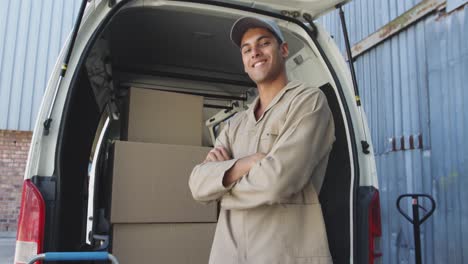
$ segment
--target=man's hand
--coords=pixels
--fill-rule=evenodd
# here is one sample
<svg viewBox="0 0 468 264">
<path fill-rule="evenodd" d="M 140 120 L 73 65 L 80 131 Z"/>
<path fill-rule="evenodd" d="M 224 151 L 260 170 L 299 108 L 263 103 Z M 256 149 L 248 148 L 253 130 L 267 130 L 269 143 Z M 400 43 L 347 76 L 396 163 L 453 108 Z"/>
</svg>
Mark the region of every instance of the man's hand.
<svg viewBox="0 0 468 264">
<path fill-rule="evenodd" d="M 223 185 L 226 187 L 236 181 L 249 172 L 251 168 L 255 165 L 256 162 L 264 158 L 266 155 L 262 153 L 256 153 L 251 155 L 238 159 L 236 163 L 226 172 L 223 178 Z M 218 162 L 225 161 L 233 159 L 232 158 L 228 151 L 222 147 L 216 147 L 211 150 L 208 154 L 204 162 L 202 163 L 213 162 Z"/>
<path fill-rule="evenodd" d="M 223 186 L 226 187 L 230 185 L 242 177 L 249 172 L 251 168 L 255 165 L 255 163 L 262 159 L 266 156 L 264 153 L 256 153 L 242 158 L 238 160 L 237 161 L 225 174 L 223 180 Z"/>
<path fill-rule="evenodd" d="M 209 162 L 215 162 L 224 161 L 232 159 L 231 156 L 225 148 L 221 147 L 216 147 L 218 148 L 213 148 L 208 154 L 204 162 L 204 163 Z"/>
</svg>

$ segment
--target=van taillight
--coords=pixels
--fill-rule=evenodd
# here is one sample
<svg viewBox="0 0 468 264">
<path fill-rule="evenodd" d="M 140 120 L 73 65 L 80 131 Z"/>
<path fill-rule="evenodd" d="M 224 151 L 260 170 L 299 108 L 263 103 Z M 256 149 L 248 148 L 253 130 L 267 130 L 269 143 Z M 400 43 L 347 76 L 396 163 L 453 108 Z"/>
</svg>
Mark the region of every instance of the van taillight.
<svg viewBox="0 0 468 264">
<path fill-rule="evenodd" d="M 383 255 L 380 251 L 380 246 L 381 228 L 381 224 L 380 205 L 379 192 L 375 191 L 370 204 L 368 213 L 369 221 L 369 264 L 374 264 L 378 258 L 379 258 Z"/>
<path fill-rule="evenodd" d="M 24 181 L 20 212 L 18 220 L 17 238 L 16 242 L 15 263 L 27 263 L 33 256 L 42 252 L 42 243 L 44 236 L 45 205 L 43 197 L 35 185 L 29 179 Z"/>
</svg>

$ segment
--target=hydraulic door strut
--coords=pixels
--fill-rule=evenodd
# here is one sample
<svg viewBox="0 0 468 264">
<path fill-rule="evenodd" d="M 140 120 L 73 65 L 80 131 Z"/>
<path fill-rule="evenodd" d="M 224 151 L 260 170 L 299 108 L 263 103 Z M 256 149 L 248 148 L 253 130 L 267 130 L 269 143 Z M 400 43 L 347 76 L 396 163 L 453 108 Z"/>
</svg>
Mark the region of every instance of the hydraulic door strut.
<svg viewBox="0 0 468 264">
<path fill-rule="evenodd" d="M 76 22 L 73 29 L 72 36 L 65 58 L 62 64 L 61 69 L 60 75 L 55 89 L 51 104 L 48 111 L 47 118 L 44 122 L 44 135 L 48 135 L 50 128 L 52 120 L 51 116 L 52 112 L 57 96 L 60 85 L 65 74 L 67 70 L 68 63 L 70 59 L 77 35 L 82 19 L 86 5 L 89 0 L 82 0 L 82 1 L 77 18 Z"/>
<path fill-rule="evenodd" d="M 348 33 L 345 20 L 344 13 L 344 12 L 341 5 L 339 7 L 339 13 L 342 26 L 343 34 L 344 36 L 347 55 L 349 65 L 351 73 L 353 85 L 354 86 L 355 96 L 357 106 L 361 106 L 361 104 L 356 76 L 354 66 L 354 59 L 352 56 L 351 49 L 349 41 Z"/>
<path fill-rule="evenodd" d="M 360 108 L 361 114 L 361 119 L 363 119 L 362 116 L 361 101 L 360 99 L 358 86 L 354 67 L 354 60 L 352 56 L 346 24 L 344 14 L 344 12 L 342 8 L 342 4 L 336 7 L 339 8 L 339 13 L 344 37 L 349 66 L 350 68 L 353 85 L 354 90 L 355 94 L 355 98 L 357 106 Z M 363 128 L 364 135 L 365 139 L 361 140 L 361 144 L 363 153 L 368 154 L 370 153 L 369 148 L 370 146 L 366 139 L 367 138 L 365 128 Z"/>
</svg>

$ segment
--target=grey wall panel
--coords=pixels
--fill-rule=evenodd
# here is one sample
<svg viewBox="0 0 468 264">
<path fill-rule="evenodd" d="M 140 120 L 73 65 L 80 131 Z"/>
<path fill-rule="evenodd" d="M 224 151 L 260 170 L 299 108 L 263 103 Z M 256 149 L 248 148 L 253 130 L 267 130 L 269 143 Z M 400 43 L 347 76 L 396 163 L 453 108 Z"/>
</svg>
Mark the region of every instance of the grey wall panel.
<svg viewBox="0 0 468 264">
<path fill-rule="evenodd" d="M 43 0 L 39 1 L 27 0 L 1 0 L 0 5 L 0 124 L 0 129 L 23 130 L 32 130 L 50 73 L 63 44 L 72 28 L 81 1 L 77 0 L 70 1 L 64 0 Z"/>
<path fill-rule="evenodd" d="M 466 187 L 468 187 L 468 150 L 466 141 L 468 118 L 468 94 L 466 90 L 468 82 L 468 49 L 466 44 L 468 40 L 468 6 L 463 10 L 453 13 L 449 16 L 438 19 L 434 18 L 428 19 L 426 27 L 428 52 L 431 56 L 428 60 L 428 82 L 430 102 L 430 115 L 431 119 L 430 128 L 432 133 L 431 142 L 433 157 L 432 166 L 435 196 L 439 202 L 439 209 L 436 216 L 437 220 L 435 238 L 437 248 L 442 250 L 443 254 L 435 255 L 436 259 L 448 263 L 464 263 L 468 261 L 466 241 L 468 241 L 467 223 L 468 219 Z"/>
<path fill-rule="evenodd" d="M 423 263 L 468 263 L 468 191 L 468 147 L 466 136 L 468 132 L 468 42 L 468 5 L 449 14 L 432 14 L 358 57 L 355 64 L 362 101 L 367 114 L 376 157 L 381 196 L 383 263 L 414 263 L 414 240 L 411 225 L 397 212 L 395 204 L 397 197 L 404 193 L 429 193 L 436 199 L 437 208 L 433 216 L 422 225 Z M 357 1 L 346 5 L 345 9 L 351 42 L 356 43 L 420 1 Z M 344 46 L 338 14 L 335 12 L 319 20 L 335 38 L 344 55 Z M 414 140 L 414 150 L 408 150 L 411 135 Z M 422 145 L 416 140 L 422 135 Z M 396 149 L 391 145 L 394 138 Z M 401 138 L 406 150 L 402 149 Z"/>
<path fill-rule="evenodd" d="M 346 15 L 346 21 L 348 30 L 350 34 L 350 40 L 351 44 L 356 43 L 363 39 L 383 26 L 410 9 L 423 0 L 407 0 L 403 1 L 399 0 L 354 0 L 344 6 L 343 9 Z M 338 12 L 337 10 L 317 20 L 322 24 L 331 32 L 340 48 L 344 48 L 344 40 L 342 34 L 341 24 L 339 20 Z"/>
</svg>

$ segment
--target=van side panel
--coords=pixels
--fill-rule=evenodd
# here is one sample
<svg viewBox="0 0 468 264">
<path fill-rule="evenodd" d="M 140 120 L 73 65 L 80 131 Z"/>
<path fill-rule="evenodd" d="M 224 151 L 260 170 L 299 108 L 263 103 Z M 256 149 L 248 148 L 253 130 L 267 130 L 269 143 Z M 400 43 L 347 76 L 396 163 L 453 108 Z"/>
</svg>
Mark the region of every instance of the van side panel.
<svg viewBox="0 0 468 264">
<path fill-rule="evenodd" d="M 66 111 L 61 122 L 59 141 L 58 145 L 56 166 L 54 175 L 57 179 L 56 218 L 50 222 L 46 222 L 46 228 L 55 223 L 53 228 L 57 230 L 56 235 L 56 244 L 49 245 L 45 245 L 45 250 L 70 251 L 75 251 L 80 250 L 82 241 L 85 241 L 86 220 L 87 212 L 86 213 L 88 195 L 87 191 L 88 183 L 88 169 L 90 158 L 90 154 L 100 115 L 86 72 L 82 70 L 75 76 L 78 80 L 70 90 L 68 95 Z"/>
<path fill-rule="evenodd" d="M 344 195 L 349 195 L 349 187 L 351 183 L 351 169 L 348 151 L 348 144 L 345 133 L 344 122 L 339 106 L 337 97 L 331 85 L 327 84 L 320 88 L 326 96 L 334 118 L 336 138 L 330 155 L 325 178 L 319 197 L 325 221 L 330 251 L 332 255 L 334 263 L 348 263 L 350 258 L 350 232 L 349 228 L 350 224 L 350 202 L 346 199 L 342 199 Z"/>
</svg>

